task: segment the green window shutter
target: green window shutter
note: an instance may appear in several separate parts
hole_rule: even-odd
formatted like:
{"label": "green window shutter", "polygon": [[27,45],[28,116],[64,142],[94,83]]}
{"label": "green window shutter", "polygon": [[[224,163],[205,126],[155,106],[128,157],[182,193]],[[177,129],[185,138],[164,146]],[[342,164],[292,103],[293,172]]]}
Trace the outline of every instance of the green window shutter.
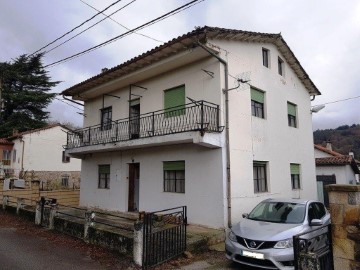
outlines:
{"label": "green window shutter", "polygon": [[[169,116],[176,116],[185,114],[185,110],[183,110],[185,107],[185,86],[183,85],[178,87],[164,91],[164,108],[167,112],[172,111],[170,115],[170,113],[165,116],[171,117]],[[178,107],[173,109],[170,109],[174,107]]]}
{"label": "green window shutter", "polygon": [[99,174],[110,174],[110,165],[99,165]]}
{"label": "green window shutter", "polygon": [[296,105],[295,105],[291,103],[287,103],[288,110],[288,114],[296,117]]}
{"label": "green window shutter", "polygon": [[251,88],[251,100],[258,102],[263,104],[264,102],[264,92],[259,91],[253,88]]}
{"label": "green window shutter", "polygon": [[172,170],[170,171],[177,170],[185,170],[185,161],[171,161],[167,162],[163,162],[163,167],[164,171],[168,171]]}
{"label": "green window shutter", "polygon": [[300,165],[298,164],[290,164],[290,170],[291,174],[301,175],[300,174]]}

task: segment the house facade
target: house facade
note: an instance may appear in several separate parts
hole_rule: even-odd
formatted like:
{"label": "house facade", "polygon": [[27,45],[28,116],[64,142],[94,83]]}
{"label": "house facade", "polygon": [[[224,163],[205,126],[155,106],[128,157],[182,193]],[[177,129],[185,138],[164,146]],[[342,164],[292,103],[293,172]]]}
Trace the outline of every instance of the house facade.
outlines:
{"label": "house facade", "polygon": [[84,128],[68,133],[66,154],[82,159],[80,205],[123,211],[154,211],[183,205],[187,206],[188,222],[220,228],[230,226],[240,220],[241,214],[248,211],[264,198],[275,197],[316,198],[315,169],[312,150],[313,146],[310,98],[320,93],[281,36],[277,34],[265,34],[218,28],[204,27],[190,32],[126,62],[65,90],[62,94],[84,102]]}
{"label": "house facade", "polygon": [[4,139],[0,138],[0,161],[1,163],[0,170],[2,170],[0,173],[1,177],[4,177],[13,173],[13,171],[11,167],[11,162],[12,154],[11,156],[13,145],[14,143],[6,139]]}
{"label": "house facade", "polygon": [[13,144],[10,150],[11,160],[10,165],[13,175],[16,176],[33,173],[42,181],[54,184],[56,181],[59,186],[68,187],[79,186],[80,176],[81,161],[77,159],[72,159],[66,156],[63,147],[66,144],[68,128],[59,124],[46,126],[46,127],[13,134],[14,135],[6,139]]}
{"label": "house facade", "polygon": [[352,155],[344,155],[332,150],[331,143],[327,143],[326,147],[319,145],[314,145],[315,156],[316,170],[317,185],[318,199],[328,205],[328,195],[325,189],[325,186],[331,184],[357,184],[359,181],[359,177],[360,171],[356,161]]}

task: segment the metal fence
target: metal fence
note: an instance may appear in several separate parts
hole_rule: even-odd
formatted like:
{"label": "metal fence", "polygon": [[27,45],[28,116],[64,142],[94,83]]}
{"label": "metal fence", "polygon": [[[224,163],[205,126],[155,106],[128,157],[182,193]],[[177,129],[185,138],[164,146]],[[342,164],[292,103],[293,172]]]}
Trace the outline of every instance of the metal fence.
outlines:
{"label": "metal fence", "polygon": [[67,134],[67,143],[66,148],[69,149],[85,146],[124,141],[135,139],[179,133],[190,131],[200,131],[201,135],[207,132],[221,132],[224,128],[220,126],[219,113],[219,105],[204,101],[197,101],[188,104],[171,108],[164,110],[160,110],[140,115],[135,119],[134,117],[113,121],[104,125],[97,125],[73,131]]}
{"label": "metal fence", "polygon": [[332,246],[331,224],[323,226],[309,232],[304,233],[297,235],[293,236],[294,248],[294,254],[295,270],[333,270],[334,268]]}
{"label": "metal fence", "polygon": [[187,214],[187,210],[186,206],[180,206],[182,207],[172,208],[155,212],[145,213],[143,218],[144,222],[143,243],[143,258],[142,260],[144,269],[160,264],[177,256],[182,254],[186,249],[186,236]]}

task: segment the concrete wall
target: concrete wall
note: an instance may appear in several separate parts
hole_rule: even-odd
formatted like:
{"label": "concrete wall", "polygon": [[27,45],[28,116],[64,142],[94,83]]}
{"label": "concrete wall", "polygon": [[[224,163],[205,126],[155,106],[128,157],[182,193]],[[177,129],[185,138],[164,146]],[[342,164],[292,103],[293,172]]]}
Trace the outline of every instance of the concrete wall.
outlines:
{"label": "concrete wall", "polygon": [[333,243],[333,247],[334,263],[335,269],[348,270],[356,270],[360,269],[360,190],[360,186],[350,185],[330,185],[326,187],[329,194],[330,210],[331,216]]}
{"label": "concrete wall", "polygon": [[339,184],[356,184],[356,177],[350,165],[345,165],[341,166],[317,166],[316,169],[316,175],[331,175],[335,174],[336,178],[336,183]]}
{"label": "concrete wall", "polygon": [[20,138],[14,140],[14,145],[13,149],[16,149],[16,161],[12,165],[13,170],[14,168],[15,175],[18,175],[22,168],[26,171],[50,171],[57,172],[80,171],[81,165],[81,160],[77,159],[71,158],[69,163],[62,163],[62,156],[63,148],[62,146],[66,144],[67,136],[60,126],[57,126],[52,128],[42,130],[28,134],[24,134],[22,140]]}
{"label": "concrete wall", "polygon": [[[195,224],[205,224],[212,227],[224,227],[223,198],[223,167],[221,156],[221,149],[212,149],[191,145],[171,146],[119,152],[113,152],[101,154],[93,154],[82,162],[82,175],[80,199],[80,205],[85,206],[97,207],[112,210],[128,211],[128,185],[129,163],[140,163],[140,169],[139,192],[140,196],[139,211],[155,211],[184,205],[188,206],[188,222]],[[172,193],[163,191],[163,161],[176,161],[185,159],[185,193]],[[111,164],[110,183],[110,189],[98,189],[98,164]]]}

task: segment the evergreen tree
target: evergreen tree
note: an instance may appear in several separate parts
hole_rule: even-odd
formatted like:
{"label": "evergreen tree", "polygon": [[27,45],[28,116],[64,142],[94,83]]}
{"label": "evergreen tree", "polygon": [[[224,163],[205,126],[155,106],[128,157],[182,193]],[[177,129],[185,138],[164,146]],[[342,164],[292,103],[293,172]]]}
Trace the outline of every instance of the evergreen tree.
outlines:
{"label": "evergreen tree", "polygon": [[2,83],[2,90],[3,108],[0,113],[0,138],[11,136],[14,129],[20,132],[36,128],[40,128],[46,125],[49,116],[49,112],[45,111],[46,107],[50,104],[56,94],[48,92],[60,82],[53,82],[44,68],[41,59],[44,54],[37,54],[35,55],[22,55],[11,62],[0,62],[0,79]]}

